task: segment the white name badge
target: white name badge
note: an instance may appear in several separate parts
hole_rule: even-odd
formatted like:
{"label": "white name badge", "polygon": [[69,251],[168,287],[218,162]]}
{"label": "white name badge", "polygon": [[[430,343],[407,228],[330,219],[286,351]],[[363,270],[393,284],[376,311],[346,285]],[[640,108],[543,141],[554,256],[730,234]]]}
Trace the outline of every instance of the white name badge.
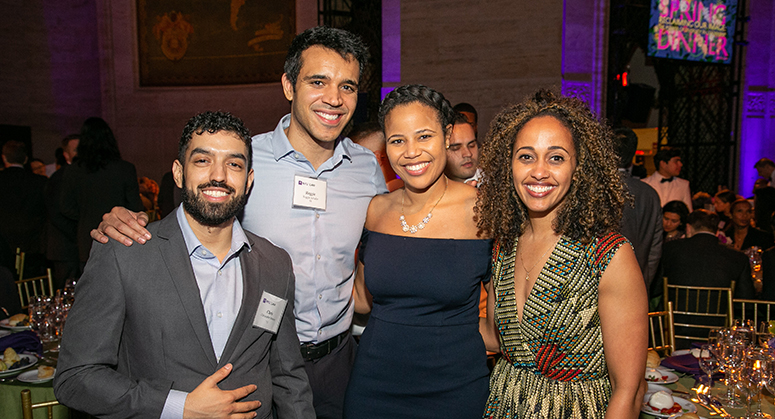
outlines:
{"label": "white name badge", "polygon": [[287,304],[287,300],[276,296],[264,291],[255,316],[253,322],[253,326],[262,328],[276,334],[278,330]]}
{"label": "white name badge", "polygon": [[299,175],[295,175],[294,180],[293,207],[298,207],[316,209],[325,211],[326,207],[326,202],[327,184],[325,180],[311,178]]}

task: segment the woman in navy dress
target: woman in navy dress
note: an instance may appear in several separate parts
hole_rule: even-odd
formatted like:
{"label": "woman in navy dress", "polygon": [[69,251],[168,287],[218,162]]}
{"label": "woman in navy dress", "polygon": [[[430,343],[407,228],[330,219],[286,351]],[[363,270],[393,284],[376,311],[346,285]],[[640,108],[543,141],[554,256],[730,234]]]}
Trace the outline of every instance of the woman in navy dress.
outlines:
{"label": "woman in navy dress", "polygon": [[478,306],[481,282],[489,280],[492,242],[478,235],[473,210],[477,197],[475,187],[449,180],[445,175],[446,152],[453,125],[454,111],[441,93],[420,85],[398,87],[386,97],[380,109],[380,122],[385,132],[387,153],[392,167],[405,184],[405,188],[373,198],[368,210],[355,288],[356,312],[372,312],[360,343],[345,400],[345,418],[475,418],[482,416],[488,392],[488,371],[484,344],[478,329]]}

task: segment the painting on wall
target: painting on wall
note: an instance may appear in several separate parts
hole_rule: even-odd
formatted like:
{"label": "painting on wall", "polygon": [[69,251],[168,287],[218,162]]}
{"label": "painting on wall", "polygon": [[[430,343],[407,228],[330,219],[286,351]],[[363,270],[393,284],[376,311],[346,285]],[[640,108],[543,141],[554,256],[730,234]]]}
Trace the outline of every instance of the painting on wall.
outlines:
{"label": "painting on wall", "polygon": [[195,86],[263,83],[280,81],[288,48],[295,34],[295,0],[240,0],[218,1],[196,0],[137,0],[139,63],[140,86]]}

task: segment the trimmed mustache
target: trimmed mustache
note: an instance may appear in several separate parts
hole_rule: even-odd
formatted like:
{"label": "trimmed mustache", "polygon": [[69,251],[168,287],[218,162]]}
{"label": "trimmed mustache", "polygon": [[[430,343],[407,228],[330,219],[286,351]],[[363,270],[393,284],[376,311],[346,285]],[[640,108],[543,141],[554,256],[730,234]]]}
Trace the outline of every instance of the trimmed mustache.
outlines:
{"label": "trimmed mustache", "polygon": [[214,180],[209,182],[198,185],[197,189],[201,190],[210,187],[221,188],[225,189],[231,194],[235,193],[236,191],[235,189],[226,183],[220,181]]}

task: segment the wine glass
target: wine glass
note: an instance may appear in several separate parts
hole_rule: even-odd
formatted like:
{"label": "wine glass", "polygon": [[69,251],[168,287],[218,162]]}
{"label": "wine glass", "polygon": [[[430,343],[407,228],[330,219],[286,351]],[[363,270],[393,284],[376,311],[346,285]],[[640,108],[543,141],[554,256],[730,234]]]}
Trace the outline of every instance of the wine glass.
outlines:
{"label": "wine glass", "polygon": [[727,386],[727,392],[726,396],[727,406],[733,408],[744,407],[735,398],[734,390],[737,377],[745,359],[744,354],[745,345],[738,340],[734,339],[724,339],[721,343],[721,350],[723,354],[722,358],[725,374]]}
{"label": "wine glass", "polygon": [[745,360],[740,371],[740,377],[737,387],[747,398],[746,409],[746,419],[753,419],[772,418],[761,411],[761,402],[759,397],[757,412],[751,414],[750,407],[751,397],[758,396],[762,389],[768,379],[769,358],[766,351],[759,348],[749,348],[745,354]]}
{"label": "wine glass", "polygon": [[711,344],[706,344],[701,347],[700,354],[698,361],[700,367],[708,376],[708,387],[712,389],[712,374],[719,370],[719,361],[717,357],[717,345]]}

